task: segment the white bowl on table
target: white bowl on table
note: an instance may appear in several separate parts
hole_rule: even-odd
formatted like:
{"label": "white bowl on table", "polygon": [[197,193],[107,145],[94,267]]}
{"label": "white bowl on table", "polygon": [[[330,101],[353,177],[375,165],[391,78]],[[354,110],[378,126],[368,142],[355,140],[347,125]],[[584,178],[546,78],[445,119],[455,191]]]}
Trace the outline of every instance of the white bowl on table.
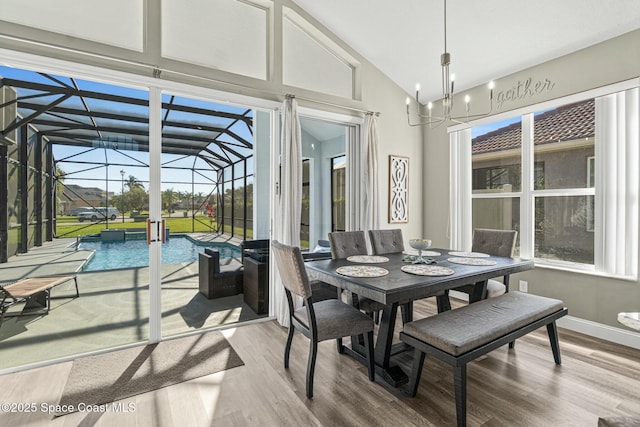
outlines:
{"label": "white bowl on table", "polygon": [[417,264],[429,263],[430,262],[422,257],[422,251],[428,249],[431,245],[432,241],[429,239],[425,239],[419,238],[421,239],[410,239],[409,244],[413,249],[418,250],[418,257],[412,263]]}

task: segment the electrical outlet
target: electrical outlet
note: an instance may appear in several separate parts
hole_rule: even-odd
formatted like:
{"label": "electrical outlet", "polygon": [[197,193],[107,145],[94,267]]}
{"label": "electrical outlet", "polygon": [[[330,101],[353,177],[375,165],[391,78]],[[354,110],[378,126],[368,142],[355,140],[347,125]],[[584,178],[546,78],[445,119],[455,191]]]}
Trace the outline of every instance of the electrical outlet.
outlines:
{"label": "electrical outlet", "polygon": [[519,283],[519,291],[524,292],[528,292],[528,282],[526,281],[520,280]]}

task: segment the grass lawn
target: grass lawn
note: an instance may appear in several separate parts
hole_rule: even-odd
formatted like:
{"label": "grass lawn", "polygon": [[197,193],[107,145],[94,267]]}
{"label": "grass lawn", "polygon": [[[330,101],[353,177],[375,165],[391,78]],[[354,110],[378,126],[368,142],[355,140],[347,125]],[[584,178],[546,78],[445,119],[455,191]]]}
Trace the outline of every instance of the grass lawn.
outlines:
{"label": "grass lawn", "polygon": [[[89,222],[78,223],[76,217],[58,217],[56,221],[56,237],[75,237],[79,235],[84,235],[97,234],[106,228],[106,221],[93,223]],[[215,232],[217,226],[216,222],[210,222],[206,215],[196,216],[195,221],[188,217],[184,218],[178,217],[165,218],[167,228],[169,228],[171,233],[211,232]],[[123,223],[119,217],[114,221],[109,221],[109,229],[146,229],[146,222],[134,222],[126,221]],[[242,229],[236,227],[234,235],[242,238]],[[224,232],[230,234],[231,232],[231,226],[224,226]],[[247,230],[247,239],[252,239],[252,230]]]}
{"label": "grass lawn", "polygon": [[[192,218],[165,218],[166,225],[172,233],[209,232],[215,231],[217,226],[215,222],[210,222],[208,217],[203,215],[195,218],[197,220],[192,222]],[[83,235],[96,234],[107,228],[107,222],[88,222],[78,223],[77,219],[73,224],[63,220],[64,221],[56,221],[56,237],[74,237],[78,235]],[[119,218],[114,221],[109,221],[108,226],[109,229],[146,229],[146,222],[142,221],[138,222],[121,221]]]}

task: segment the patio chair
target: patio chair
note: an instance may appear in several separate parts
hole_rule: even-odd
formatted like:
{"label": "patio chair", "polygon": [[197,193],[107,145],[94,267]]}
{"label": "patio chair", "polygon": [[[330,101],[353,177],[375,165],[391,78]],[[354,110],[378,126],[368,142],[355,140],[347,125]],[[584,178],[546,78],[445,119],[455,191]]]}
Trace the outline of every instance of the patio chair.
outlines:
{"label": "patio chair", "polygon": [[[373,321],[365,314],[355,308],[336,299],[332,299],[316,302],[312,300],[312,291],[301,253],[300,248],[282,244],[277,241],[272,241],[272,250],[281,279],[284,286],[289,309],[289,328],[284,357],[284,368],[289,369],[289,360],[294,331],[298,330],[310,340],[310,347],[307,366],[306,385],[306,396],[312,399],[314,374],[318,343],[327,340],[336,339],[338,350],[341,354],[344,350],[342,342],[343,337],[364,335],[364,339],[366,343],[368,372],[369,380],[374,381]],[[298,309],[294,308],[293,294],[302,297],[304,301],[304,306]]]}
{"label": "patio chair", "polygon": [[[348,232],[332,232],[328,234],[331,250],[331,255],[333,259],[340,259],[347,258],[354,255],[367,255],[367,250],[366,237],[364,231],[350,231]],[[356,301],[354,301],[358,307],[373,318],[376,323],[379,323],[379,314],[384,308],[384,304],[373,300],[352,294]],[[339,294],[341,294],[341,290],[338,290]]]}

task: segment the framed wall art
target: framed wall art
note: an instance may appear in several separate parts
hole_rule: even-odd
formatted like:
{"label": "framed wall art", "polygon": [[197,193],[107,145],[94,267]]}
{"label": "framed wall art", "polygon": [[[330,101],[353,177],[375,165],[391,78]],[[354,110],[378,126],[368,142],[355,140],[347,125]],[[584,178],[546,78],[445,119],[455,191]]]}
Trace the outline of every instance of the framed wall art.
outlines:
{"label": "framed wall art", "polygon": [[389,158],[389,223],[408,223],[408,195],[409,173],[409,157],[390,155]]}

